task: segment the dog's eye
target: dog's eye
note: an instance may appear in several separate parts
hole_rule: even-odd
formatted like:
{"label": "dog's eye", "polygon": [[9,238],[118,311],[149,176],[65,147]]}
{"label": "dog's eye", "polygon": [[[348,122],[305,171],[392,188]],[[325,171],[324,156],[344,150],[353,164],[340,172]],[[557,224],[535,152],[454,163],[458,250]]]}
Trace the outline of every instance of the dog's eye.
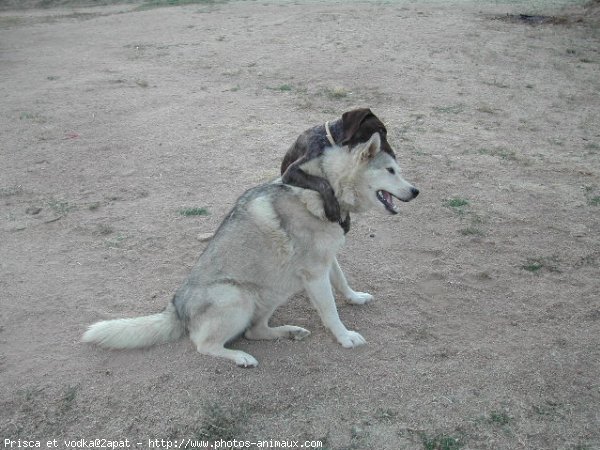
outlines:
{"label": "dog's eye", "polygon": [[392,168],[387,168],[387,170],[390,174],[394,175],[392,174],[395,174],[395,170]]}

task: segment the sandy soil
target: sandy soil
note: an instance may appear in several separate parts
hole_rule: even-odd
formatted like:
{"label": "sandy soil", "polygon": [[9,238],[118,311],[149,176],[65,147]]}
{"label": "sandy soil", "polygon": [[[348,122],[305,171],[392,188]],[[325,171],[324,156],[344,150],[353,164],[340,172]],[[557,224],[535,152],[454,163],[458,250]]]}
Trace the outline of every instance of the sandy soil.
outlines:
{"label": "sandy soil", "polygon": [[[512,13],[557,13],[553,10],[524,8],[517,3],[281,2],[247,1],[140,10],[137,3],[93,8],[6,10],[0,13],[0,439],[48,440],[127,439],[137,448],[149,448],[148,439],[265,439],[322,440],[326,449],[600,449],[600,221],[600,30],[588,20],[533,26],[497,17]],[[343,350],[323,327],[303,295],[277,311],[273,323],[293,323],[314,333],[304,342],[235,342],[232,346],[249,351],[261,362],[256,370],[240,370],[228,362],[198,355],[189,340],[140,351],[112,352],[79,343],[81,333],[95,320],[153,313],[164,307],[205,245],[198,237],[215,229],[243,190],[274,177],[285,150],[301,131],[357,106],[370,106],[386,123],[407,178],[421,189],[421,195],[397,216],[358,215],[339,260],[354,288],[371,292],[377,300],[364,308],[338,303],[343,321],[368,339],[367,347]],[[183,216],[184,208],[207,208],[208,216]]]}

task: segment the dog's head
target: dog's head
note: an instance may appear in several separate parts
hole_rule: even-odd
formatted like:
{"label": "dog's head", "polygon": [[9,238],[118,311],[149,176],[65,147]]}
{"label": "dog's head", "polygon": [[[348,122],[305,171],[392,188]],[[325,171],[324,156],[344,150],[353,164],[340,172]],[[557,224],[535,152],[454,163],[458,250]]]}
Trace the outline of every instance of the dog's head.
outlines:
{"label": "dog's head", "polygon": [[419,190],[405,180],[401,175],[401,170],[395,158],[384,150],[380,133],[374,132],[366,142],[355,146],[351,152],[355,169],[355,181],[357,185],[353,195],[357,197],[359,209],[364,210],[374,208],[393,214],[398,214],[398,207],[394,203],[394,198],[404,202],[411,201],[419,194]]}
{"label": "dog's head", "polygon": [[350,149],[354,148],[356,145],[367,142],[374,133],[378,133],[381,141],[381,150],[388,154],[395,159],[395,154],[387,140],[387,132],[386,128],[379,118],[376,117],[369,108],[360,108],[343,113],[342,117],[343,137],[340,145],[348,145]]}

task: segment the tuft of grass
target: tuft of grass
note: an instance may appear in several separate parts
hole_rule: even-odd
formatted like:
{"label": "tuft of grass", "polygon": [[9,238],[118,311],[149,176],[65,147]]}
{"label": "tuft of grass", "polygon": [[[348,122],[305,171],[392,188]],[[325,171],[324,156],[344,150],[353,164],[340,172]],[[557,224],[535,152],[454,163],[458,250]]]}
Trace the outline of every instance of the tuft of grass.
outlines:
{"label": "tuft of grass", "polygon": [[588,205],[593,206],[600,206],[600,196],[593,196],[588,199]]}
{"label": "tuft of grass", "polygon": [[64,215],[76,209],[76,206],[64,200],[58,200],[53,198],[48,201],[48,205],[56,214],[60,215]]}
{"label": "tuft of grass", "polygon": [[350,445],[347,450],[362,450],[366,448],[371,448],[370,441],[371,435],[370,431],[361,426],[355,425],[350,428]]}
{"label": "tuft of grass", "polygon": [[71,409],[75,400],[79,386],[75,385],[73,386],[68,386],[61,400],[60,408],[63,413]]}
{"label": "tuft of grass", "polygon": [[20,185],[16,185],[14,186],[4,187],[0,187],[0,198],[5,197],[15,196],[19,195],[23,193],[23,187]]}
{"label": "tuft of grass", "polygon": [[17,392],[22,395],[24,400],[27,402],[31,402],[36,400],[39,395],[39,394],[43,393],[44,389],[45,388],[34,386],[33,386]]}
{"label": "tuft of grass", "polygon": [[458,114],[464,111],[465,109],[465,105],[461,103],[459,103],[460,104],[446,106],[434,107],[433,109],[435,112],[449,114]]}
{"label": "tuft of grass", "polygon": [[540,270],[545,269],[551,272],[561,272],[558,268],[557,257],[553,255],[552,257],[548,257],[528,258],[524,264],[520,267],[524,270],[533,273],[538,273]]}
{"label": "tuft of grass", "polygon": [[488,421],[489,423],[502,426],[508,425],[512,420],[512,418],[505,412],[492,411],[489,416]]}
{"label": "tuft of grass", "polygon": [[517,159],[516,152],[513,150],[508,150],[504,148],[495,148],[491,149],[485,148],[478,149],[478,153],[482,155],[486,155],[494,157],[498,157],[503,160],[507,160],[516,161]]}
{"label": "tuft of grass", "polygon": [[238,413],[234,414],[229,411],[225,411],[218,403],[213,403],[205,407],[205,416],[199,428],[196,432],[197,437],[207,441],[231,440],[240,435],[240,426],[237,421],[243,421],[245,417],[240,417]]}
{"label": "tuft of grass", "polygon": [[445,207],[454,208],[460,208],[464,206],[468,206],[469,204],[468,200],[460,198],[451,198],[453,199],[449,199],[445,200],[444,205]]}
{"label": "tuft of grass", "polygon": [[483,236],[485,233],[481,230],[479,228],[473,227],[469,227],[462,229],[459,231],[461,235],[466,236]]}
{"label": "tuft of grass", "polygon": [[[106,246],[109,248],[121,248],[121,245],[127,238],[128,237],[121,233],[118,233],[117,235],[112,238],[105,241]],[[107,228],[106,231],[110,231]],[[105,234],[109,234],[111,233],[107,233]]]}
{"label": "tuft of grass", "polygon": [[528,260],[528,262],[522,265],[522,269],[526,270],[526,271],[535,273],[542,269],[544,266],[542,263],[536,260]]}
{"label": "tuft of grass", "polygon": [[423,445],[426,450],[458,450],[465,445],[464,444],[461,438],[449,435],[443,434],[439,434],[433,437],[423,434],[421,437]]}
{"label": "tuft of grass", "polygon": [[111,234],[115,231],[113,227],[109,225],[105,224],[101,224],[97,225],[96,230],[95,232],[99,235],[104,236]]}
{"label": "tuft of grass", "polygon": [[547,400],[541,404],[532,405],[532,409],[535,414],[540,417],[553,417],[560,416],[560,407],[562,406],[560,403],[549,400]]}
{"label": "tuft of grass", "polygon": [[209,211],[205,208],[199,207],[193,207],[191,208],[187,208],[181,209],[179,210],[179,214],[186,217],[193,216],[202,216],[209,215]]}
{"label": "tuft of grass", "polygon": [[46,118],[40,114],[39,113],[25,112],[21,112],[19,116],[20,121],[21,120],[26,120],[31,121],[37,123],[44,123],[46,122]]}
{"label": "tuft of grass", "polygon": [[144,3],[139,6],[134,10],[141,11],[155,8],[164,7],[180,6],[192,4],[211,5],[215,5],[224,3],[228,0],[145,0]]}
{"label": "tuft of grass", "polygon": [[338,86],[330,89],[326,89],[325,94],[331,99],[337,100],[345,98],[349,95],[350,95],[350,92],[343,87]]}
{"label": "tuft of grass", "polygon": [[483,113],[489,114],[492,115],[496,114],[497,110],[488,105],[482,105],[478,107],[477,106],[477,111]]}
{"label": "tuft of grass", "polygon": [[374,417],[376,419],[379,421],[384,422],[392,422],[397,418],[398,414],[397,412],[391,409],[378,408],[375,412]]}
{"label": "tuft of grass", "polygon": [[275,89],[282,92],[288,92],[293,90],[292,86],[288,84],[282,84]]}
{"label": "tuft of grass", "polygon": [[495,79],[491,81],[484,81],[483,84],[494,87],[503,89],[510,88],[510,85],[496,79]]}

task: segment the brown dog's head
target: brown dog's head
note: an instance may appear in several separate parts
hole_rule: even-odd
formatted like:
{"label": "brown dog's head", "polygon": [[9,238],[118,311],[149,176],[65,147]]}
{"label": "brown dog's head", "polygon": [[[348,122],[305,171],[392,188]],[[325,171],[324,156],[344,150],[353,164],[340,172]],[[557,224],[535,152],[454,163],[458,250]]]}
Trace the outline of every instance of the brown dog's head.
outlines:
{"label": "brown dog's head", "polygon": [[343,138],[341,144],[347,145],[351,148],[360,143],[364,143],[368,141],[374,133],[379,133],[381,140],[381,149],[390,155],[395,159],[395,154],[387,140],[387,131],[384,125],[372,112],[369,108],[362,108],[342,113]]}

